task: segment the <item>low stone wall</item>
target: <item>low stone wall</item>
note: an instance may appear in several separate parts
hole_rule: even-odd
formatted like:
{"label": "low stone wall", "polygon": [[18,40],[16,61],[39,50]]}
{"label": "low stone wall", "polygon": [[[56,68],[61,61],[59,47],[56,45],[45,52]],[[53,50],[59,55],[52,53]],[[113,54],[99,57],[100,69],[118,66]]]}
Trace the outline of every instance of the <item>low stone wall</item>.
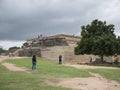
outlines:
{"label": "low stone wall", "polygon": [[41,57],[41,50],[39,49],[20,49],[13,54],[16,56],[29,56],[32,57],[30,56],[35,55]]}
{"label": "low stone wall", "polygon": [[[100,57],[99,56],[91,55],[75,55],[73,52],[74,48],[73,47],[75,46],[56,46],[52,47],[48,47],[34,48],[29,48],[21,49],[17,50],[14,54],[16,56],[28,56],[32,57],[30,56],[34,55],[48,59],[53,60],[58,60],[59,55],[61,54],[63,58],[63,63],[73,63],[71,64],[78,63],[90,63],[90,59],[92,58],[92,62],[97,63],[101,63]],[[116,61],[114,60],[118,60],[118,62],[120,62],[120,55],[116,57],[112,56],[114,57],[104,57],[104,61],[105,61],[109,63]]]}
{"label": "low stone wall", "polygon": [[[82,63],[80,64],[85,63],[90,63],[90,59],[92,58],[92,62],[95,63],[101,63],[101,58],[99,56],[91,55],[75,55],[74,53],[70,52],[65,52],[63,55],[63,59],[64,63],[70,63],[74,64],[74,63],[78,64]],[[119,63],[120,61],[120,55],[116,56],[118,57],[110,56],[108,57],[104,56],[104,60],[105,62],[112,63],[116,61],[116,59]]]}
{"label": "low stone wall", "polygon": [[64,64],[65,63],[73,63],[71,64],[78,63],[76,64],[81,63],[89,63],[91,58],[92,58],[92,61],[95,61],[95,58],[98,56],[90,55],[75,55],[74,53],[70,52],[65,52],[63,55]]}

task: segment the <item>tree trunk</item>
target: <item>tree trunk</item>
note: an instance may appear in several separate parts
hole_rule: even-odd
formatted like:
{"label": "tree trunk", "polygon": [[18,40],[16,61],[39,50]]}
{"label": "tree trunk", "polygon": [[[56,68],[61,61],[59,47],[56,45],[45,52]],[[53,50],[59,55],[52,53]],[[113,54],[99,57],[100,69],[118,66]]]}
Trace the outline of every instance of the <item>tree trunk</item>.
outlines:
{"label": "tree trunk", "polygon": [[101,62],[104,63],[103,57],[105,56],[101,55]]}

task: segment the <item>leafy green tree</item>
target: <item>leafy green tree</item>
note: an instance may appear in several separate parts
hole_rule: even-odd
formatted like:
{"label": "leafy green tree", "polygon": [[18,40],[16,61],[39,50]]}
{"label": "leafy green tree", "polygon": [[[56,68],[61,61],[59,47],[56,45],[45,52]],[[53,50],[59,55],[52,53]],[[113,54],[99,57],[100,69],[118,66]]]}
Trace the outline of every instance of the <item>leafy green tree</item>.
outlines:
{"label": "leafy green tree", "polygon": [[10,52],[13,52],[17,50],[18,49],[20,49],[20,47],[19,47],[13,46],[15,47],[11,47],[7,50]]}
{"label": "leafy green tree", "polygon": [[0,48],[0,56],[1,54],[1,53],[5,53],[6,55],[7,51],[8,50],[6,50],[1,47]]}
{"label": "leafy green tree", "polygon": [[117,50],[117,54],[120,55],[120,36],[118,36],[117,41],[117,48],[118,46]]}
{"label": "leafy green tree", "polygon": [[101,58],[102,63],[103,61],[103,57],[106,56],[111,56],[119,52],[118,50],[117,52],[117,47],[119,47],[119,43],[117,42],[120,42],[120,38],[118,41],[115,34],[114,33],[114,25],[112,24],[107,25],[105,20],[104,22],[98,20],[98,19],[95,20],[94,20],[91,22],[92,23],[85,26],[81,26],[82,32],[81,30],[81,35],[82,37],[80,41],[81,42],[76,43],[78,44],[76,48],[75,46],[74,52],[75,50],[75,54],[90,54],[99,55]]}

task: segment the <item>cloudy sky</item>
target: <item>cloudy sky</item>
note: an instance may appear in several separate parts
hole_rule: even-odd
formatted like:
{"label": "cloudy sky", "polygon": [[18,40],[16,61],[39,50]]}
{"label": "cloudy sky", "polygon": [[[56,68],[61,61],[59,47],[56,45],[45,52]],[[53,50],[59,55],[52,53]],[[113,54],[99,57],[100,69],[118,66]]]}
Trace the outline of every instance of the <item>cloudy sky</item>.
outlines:
{"label": "cloudy sky", "polygon": [[118,35],[120,35],[120,0],[0,0],[0,46],[7,49],[8,48],[15,45],[20,46],[21,46],[23,42],[25,42],[26,39],[28,39],[36,37],[41,34],[46,35],[61,34],[59,33],[70,34],[80,35],[81,29],[80,27],[83,25],[89,24],[93,19],[98,19],[103,21],[107,21],[107,24],[114,24],[115,26],[115,33]]}

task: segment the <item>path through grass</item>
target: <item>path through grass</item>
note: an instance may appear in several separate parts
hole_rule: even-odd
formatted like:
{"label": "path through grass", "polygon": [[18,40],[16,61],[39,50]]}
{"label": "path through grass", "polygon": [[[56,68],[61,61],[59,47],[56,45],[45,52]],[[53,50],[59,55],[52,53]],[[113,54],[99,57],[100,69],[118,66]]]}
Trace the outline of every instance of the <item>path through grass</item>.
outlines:
{"label": "path through grass", "polygon": [[57,64],[57,62],[49,60],[38,58],[37,59],[37,69],[36,71],[32,71],[31,68],[31,58],[26,58],[28,59],[15,59],[7,60],[6,62],[12,63],[16,65],[17,66],[21,67],[25,67],[27,68],[29,72],[31,72],[30,74],[14,72],[12,72],[8,70],[0,64],[0,90],[18,90],[16,89],[21,90],[72,90],[70,89],[58,87],[49,86],[44,83],[44,79],[49,78],[62,78],[79,77],[86,77],[90,76],[88,72],[83,70],[75,69],[76,68],[67,67],[60,65]]}
{"label": "path through grass", "polygon": [[5,61],[5,62],[9,62],[15,64],[17,66],[22,67],[26,67],[30,73],[29,74],[25,73],[23,73],[13,72],[8,70],[0,64],[0,90],[71,90],[71,89],[59,87],[55,87],[47,85],[44,83],[44,79],[49,78],[65,78],[82,77],[88,77],[90,76],[89,72],[93,72],[98,73],[107,78],[116,80],[120,82],[120,69],[116,70],[106,69],[85,69],[78,69],[61,65],[58,64],[57,61],[48,60],[40,58],[37,58],[37,70],[33,71],[31,69],[31,58],[27,58],[23,59],[13,59]]}

